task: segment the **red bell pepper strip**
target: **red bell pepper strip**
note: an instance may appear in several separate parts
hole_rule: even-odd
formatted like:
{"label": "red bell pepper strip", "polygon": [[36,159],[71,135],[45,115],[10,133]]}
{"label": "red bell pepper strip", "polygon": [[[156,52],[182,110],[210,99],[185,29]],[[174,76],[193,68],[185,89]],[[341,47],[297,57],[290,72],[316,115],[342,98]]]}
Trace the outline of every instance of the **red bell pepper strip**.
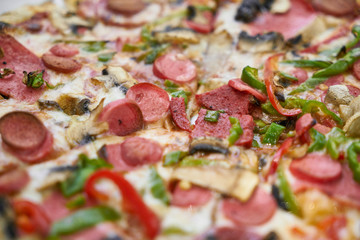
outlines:
{"label": "red bell pepper strip", "polygon": [[102,200],[105,200],[109,197],[95,188],[96,182],[100,179],[108,179],[113,181],[116,185],[120,191],[123,197],[123,208],[128,212],[136,215],[145,228],[145,232],[148,238],[152,239],[156,237],[159,232],[160,228],[160,222],[157,216],[148,208],[134,188],[132,186],[124,177],[117,173],[109,170],[103,169],[105,170],[100,170],[92,174],[88,179],[85,185],[85,190],[88,196]]}
{"label": "red bell pepper strip", "polygon": [[26,233],[30,234],[35,232],[40,234],[46,237],[50,229],[51,222],[50,220],[42,208],[38,205],[29,201],[25,200],[16,200],[12,203],[16,216],[16,223],[20,230]]}
{"label": "red bell pepper strip", "polygon": [[287,153],[292,144],[293,144],[294,138],[287,138],[282,144],[278,150],[275,154],[272,160],[269,171],[265,178],[267,179],[270,175],[272,175],[276,172],[279,165],[281,159],[283,155]]}
{"label": "red bell pepper strip", "polygon": [[275,55],[270,57],[266,60],[265,64],[264,75],[266,88],[269,100],[272,105],[281,115],[288,116],[294,116],[299,114],[303,111],[300,109],[296,109],[298,108],[292,109],[286,109],[281,106],[274,93],[275,87],[273,81],[274,76],[274,72],[277,68],[276,62],[277,58],[283,55],[284,54],[277,54]]}

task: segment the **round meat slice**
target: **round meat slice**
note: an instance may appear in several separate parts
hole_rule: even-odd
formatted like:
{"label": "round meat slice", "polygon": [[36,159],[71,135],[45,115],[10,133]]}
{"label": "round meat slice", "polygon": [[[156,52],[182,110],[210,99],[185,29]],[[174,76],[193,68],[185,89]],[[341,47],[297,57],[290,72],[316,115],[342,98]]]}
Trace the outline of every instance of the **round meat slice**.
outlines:
{"label": "round meat slice", "polygon": [[146,7],[145,3],[141,0],[130,0],[132,1],[126,0],[109,0],[107,3],[107,7],[111,10],[117,12],[127,14],[133,14],[137,13],[141,11]]}
{"label": "round meat slice", "polygon": [[133,137],[125,140],[121,145],[121,157],[125,163],[131,166],[138,166],[146,164],[157,163],[155,162],[161,161],[163,150],[161,146],[157,142],[143,138],[139,137]]}
{"label": "round meat slice", "polygon": [[252,95],[260,101],[262,102],[266,102],[267,98],[268,97],[264,94],[260,92],[249,86],[240,79],[233,79],[228,82],[228,84],[229,86],[241,92],[246,92]]}
{"label": "round meat slice", "polygon": [[43,62],[46,67],[55,71],[62,73],[72,73],[76,72],[81,69],[81,64],[74,60],[69,58],[62,57],[56,56],[52,54],[44,54],[42,57]]}
{"label": "round meat slice", "polygon": [[216,239],[217,240],[259,240],[264,239],[263,237],[255,233],[250,231],[249,229],[240,227],[236,226],[238,227],[221,227],[216,229],[212,229],[204,238],[199,238],[202,240]]}
{"label": "round meat slice", "polygon": [[0,175],[0,194],[9,194],[14,193],[19,191],[24,187],[25,187],[30,180],[30,178],[26,170],[18,168],[19,169],[14,169]]}
{"label": "round meat slice", "polygon": [[358,80],[360,81],[360,60],[358,60],[354,63],[353,68],[353,74],[357,79]]}
{"label": "round meat slice", "polygon": [[345,16],[354,13],[357,8],[358,8],[356,4],[356,0],[312,0],[312,5],[313,3],[314,8],[325,13],[330,14],[336,16]]}
{"label": "round meat slice", "polygon": [[41,121],[31,113],[18,111],[8,113],[1,118],[0,119],[0,133],[2,137],[3,142],[9,146],[16,149],[23,150],[32,150],[37,148],[42,145],[45,139],[47,132],[47,130]]}
{"label": "round meat slice", "polygon": [[132,133],[139,130],[143,127],[143,116],[139,107],[134,101],[127,99],[121,99],[112,102],[105,106],[102,112],[99,117],[99,121],[106,121],[109,125],[109,132],[116,135],[120,136],[124,136]]}
{"label": "round meat slice", "polygon": [[60,57],[64,57],[69,58],[74,56],[78,54],[79,52],[79,50],[75,47],[70,45],[62,44],[55,44],[50,50],[51,53],[55,55]]}
{"label": "round meat slice", "polygon": [[320,153],[309,153],[303,157],[292,161],[289,168],[293,175],[300,179],[308,180],[318,182],[326,182],[335,180],[340,178],[342,170],[340,162],[334,160],[328,155]]}
{"label": "round meat slice", "polygon": [[154,122],[162,118],[163,115],[168,111],[170,103],[168,93],[164,90],[157,86],[153,84],[147,83],[139,83],[130,88],[127,92],[126,97],[128,99],[135,101],[139,106],[143,115],[145,122]]}
{"label": "round meat slice", "polygon": [[360,89],[354,86],[350,85],[346,85],[349,90],[349,92],[352,96],[356,97],[360,95]]}
{"label": "round meat slice", "polygon": [[277,205],[275,199],[270,194],[259,188],[257,188],[251,197],[247,202],[243,203],[237,200],[233,199],[229,199],[223,200],[222,206],[222,210],[225,216],[231,220],[238,225],[259,225],[264,223],[268,221],[273,215],[277,209]]}
{"label": "round meat slice", "polygon": [[193,185],[188,189],[182,189],[179,183],[177,183],[172,193],[171,205],[186,208],[191,206],[194,207],[202,206],[206,204],[211,199],[212,195],[211,191],[207,189]]}
{"label": "round meat slice", "polygon": [[153,71],[154,75],[162,79],[169,79],[173,81],[178,83],[182,83],[189,82],[195,79],[197,75],[196,66],[190,60],[185,58],[184,56],[179,54],[170,53],[162,56],[156,59],[153,65]]}
{"label": "round meat slice", "polygon": [[192,131],[190,126],[190,122],[187,117],[186,112],[186,108],[184,100],[184,98],[178,98],[174,97],[171,99],[170,106],[171,114],[174,122],[176,125],[178,127],[183,130],[190,132]]}

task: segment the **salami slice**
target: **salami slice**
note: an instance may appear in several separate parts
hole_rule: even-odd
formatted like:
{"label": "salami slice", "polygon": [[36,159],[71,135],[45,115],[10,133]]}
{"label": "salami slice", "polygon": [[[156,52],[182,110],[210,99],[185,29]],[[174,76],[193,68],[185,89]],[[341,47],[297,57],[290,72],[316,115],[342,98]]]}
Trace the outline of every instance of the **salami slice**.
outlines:
{"label": "salami slice", "polygon": [[355,0],[325,0],[327,1],[321,0],[313,0],[312,3],[315,8],[316,9],[325,13],[330,14],[336,16],[343,16],[350,15],[356,12],[354,11],[358,8]]}
{"label": "salami slice", "polygon": [[162,118],[164,114],[168,111],[170,103],[169,96],[167,92],[159,87],[153,84],[149,83],[139,83],[130,88],[127,92],[126,98],[132,100],[136,102],[140,108],[145,121],[148,122],[154,122]]}
{"label": "salami slice", "polygon": [[133,14],[137,13],[141,11],[145,8],[145,5],[143,1],[141,0],[134,0],[130,1],[126,0],[109,0],[107,4],[107,7],[111,10],[122,13],[127,14]]}
{"label": "salami slice", "polygon": [[360,60],[358,60],[354,63],[353,68],[353,74],[360,82]]}
{"label": "salami slice", "polygon": [[[0,93],[8,97],[13,98],[17,100],[24,101],[29,103],[33,103],[37,101],[41,95],[44,90],[43,86],[36,89],[31,87],[27,87],[23,82],[24,71],[29,72],[44,70],[44,67],[41,61],[37,56],[27,49],[14,38],[11,36],[6,34],[0,33],[0,46],[4,56],[2,57],[0,62],[1,68],[7,68],[12,70],[16,73],[0,80]],[[47,74],[44,74],[44,80],[47,81]]]}
{"label": "salami slice", "polygon": [[239,146],[243,146],[249,148],[253,145],[252,144],[254,135],[253,129],[254,130],[255,125],[253,119],[253,117],[249,115],[240,115],[242,116],[238,116],[238,118],[240,122],[240,124],[243,130],[243,134],[240,137],[235,143],[235,145]]}
{"label": "salami slice", "polygon": [[162,79],[169,79],[175,82],[180,83],[189,82],[195,79],[197,75],[196,66],[188,59],[181,55],[170,53],[162,56],[156,59],[153,66],[153,71],[154,75]]}
{"label": "salami slice", "polygon": [[259,225],[264,223],[268,221],[273,215],[276,212],[277,206],[276,202],[272,195],[259,188],[257,188],[250,199],[244,203],[234,199],[227,199],[223,200],[222,205],[222,211],[224,215],[236,224],[241,226],[252,225]]}
{"label": "salami slice", "polygon": [[207,189],[193,185],[188,189],[182,189],[180,185],[178,184],[177,184],[172,192],[171,205],[184,208],[191,207],[196,207],[205,205],[211,199],[212,195],[211,191]]}
{"label": "salami slice", "polygon": [[293,160],[290,165],[290,169],[291,173],[300,179],[308,179],[312,181],[319,182],[326,182],[336,180],[340,178],[342,170],[340,162],[334,160],[328,155],[320,153],[310,153],[299,159]]}
{"label": "salami slice", "polygon": [[326,135],[328,133],[331,131],[331,128],[328,127],[318,123],[316,124],[315,124],[313,128],[322,134]]}
{"label": "salami slice", "polygon": [[254,22],[250,24],[250,29],[251,35],[260,34],[271,31],[280,33],[287,39],[294,37],[298,34],[300,30],[304,28],[314,20],[316,16],[316,13],[310,4],[304,0],[291,0],[291,6],[290,10],[285,13],[281,14],[274,14],[267,12],[262,14],[258,16]]}
{"label": "salami slice", "polygon": [[139,137],[133,137],[125,140],[121,145],[121,149],[120,153],[123,160],[126,164],[132,166],[136,166],[154,163],[161,161],[163,150],[161,146],[157,142],[143,138]]}
{"label": "salami slice", "polygon": [[336,75],[329,78],[323,83],[329,87],[334,85],[338,85],[343,83],[345,79],[343,75],[341,73],[340,75]]}
{"label": "salami slice", "polygon": [[308,79],[308,75],[307,71],[301,68],[294,68],[291,72],[293,76],[297,78],[299,80],[294,84],[298,85],[302,84],[304,82]]}
{"label": "salami slice", "polygon": [[228,85],[241,92],[246,92],[252,95],[260,101],[262,102],[266,102],[267,98],[267,97],[265,94],[261,93],[248,85],[245,83],[240,79],[233,79],[229,81]]}
{"label": "salami slice", "polygon": [[70,58],[65,57],[61,57],[50,54],[47,53],[42,56],[42,58],[44,65],[48,68],[61,73],[72,73],[76,72],[81,69],[82,65],[76,61]]}
{"label": "salami slice", "polygon": [[4,173],[0,175],[0,194],[10,194],[15,193],[19,191],[24,187],[25,187],[30,180],[30,178],[26,170],[18,168],[17,168]]}
{"label": "salami slice", "polygon": [[247,114],[249,106],[249,94],[244,92],[240,92],[227,85],[225,85],[218,88],[208,92],[201,94],[196,94],[196,100],[199,105],[208,109],[213,110],[222,110],[229,114]]}
{"label": "salami slice", "polygon": [[252,232],[245,228],[239,227],[231,228],[233,227],[219,227],[221,228],[214,229],[212,233],[206,235],[206,238],[200,240],[216,239],[217,240],[260,240],[264,238],[262,237],[257,234]]}
{"label": "salami slice", "polygon": [[310,113],[306,113],[308,114],[305,114],[296,121],[295,129],[298,136],[302,136],[305,133],[312,127],[316,124],[316,120],[312,117]]}
{"label": "salami slice", "polygon": [[129,171],[134,169],[137,167],[128,165],[123,159],[121,155],[121,144],[117,143],[119,144],[112,144],[104,145],[99,151],[99,156],[106,160],[113,165],[114,169],[114,170],[121,171]]}
{"label": "salami slice", "polygon": [[356,97],[360,95],[360,89],[351,85],[346,85],[349,90],[349,92],[352,96]]}
{"label": "salami slice", "polygon": [[114,101],[105,106],[99,117],[99,120],[108,122],[109,126],[109,130],[110,132],[119,136],[124,136],[139,130],[143,127],[143,116],[139,107],[134,101],[127,99],[119,99],[121,100]]}
{"label": "salami slice", "polygon": [[172,118],[177,127],[178,127],[183,130],[190,132],[191,132],[190,122],[187,117],[185,105],[184,98],[179,98],[173,97],[170,102],[170,109],[172,117]]}
{"label": "salami slice", "polygon": [[63,44],[55,44],[50,50],[51,53],[55,55],[60,57],[64,57],[69,58],[74,56],[78,54],[79,52],[79,50],[74,46]]}

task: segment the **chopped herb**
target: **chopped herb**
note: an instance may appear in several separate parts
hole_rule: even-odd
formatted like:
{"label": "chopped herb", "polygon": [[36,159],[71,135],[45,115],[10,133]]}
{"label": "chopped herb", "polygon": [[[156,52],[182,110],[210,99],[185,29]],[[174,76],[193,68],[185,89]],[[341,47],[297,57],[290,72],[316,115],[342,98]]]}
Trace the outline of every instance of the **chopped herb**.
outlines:
{"label": "chopped herb", "polygon": [[170,201],[166,191],[166,189],[163,181],[154,167],[151,167],[150,170],[150,190],[153,196],[158,199],[162,201],[165,205],[168,205]]}
{"label": "chopped herb", "polygon": [[188,153],[187,152],[179,151],[174,151],[165,155],[164,160],[163,166],[170,166],[179,163],[181,159],[182,159],[188,155]]}
{"label": "chopped herb", "polygon": [[217,111],[207,110],[205,117],[204,115],[204,120],[205,120],[209,122],[218,122],[218,120],[220,115],[220,111]]}
{"label": "chopped herb", "polygon": [[0,73],[0,79],[5,78],[7,76],[8,76],[12,74],[16,74],[15,73],[12,69],[7,68],[3,68],[5,69],[2,69],[3,73]]}
{"label": "chopped herb", "polygon": [[111,53],[107,53],[99,54],[98,57],[98,61],[103,62],[107,62],[113,58],[113,56],[117,53],[115,52],[109,52]]}
{"label": "chopped herb", "polygon": [[262,143],[267,144],[276,145],[278,141],[281,134],[285,129],[285,127],[277,124],[275,123],[271,123],[270,127],[267,130],[263,139]]}

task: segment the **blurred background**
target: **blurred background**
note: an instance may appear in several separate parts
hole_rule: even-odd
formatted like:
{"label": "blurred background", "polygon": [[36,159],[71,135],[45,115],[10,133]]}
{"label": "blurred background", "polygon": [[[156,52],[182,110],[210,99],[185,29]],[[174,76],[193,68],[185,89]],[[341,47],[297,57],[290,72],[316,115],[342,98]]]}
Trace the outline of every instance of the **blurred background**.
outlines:
{"label": "blurred background", "polygon": [[[8,11],[13,10],[20,7],[24,5],[39,4],[47,1],[45,0],[0,0],[0,14],[1,14]],[[51,1],[54,2],[58,4],[60,7],[62,4],[63,0],[55,0]]]}

